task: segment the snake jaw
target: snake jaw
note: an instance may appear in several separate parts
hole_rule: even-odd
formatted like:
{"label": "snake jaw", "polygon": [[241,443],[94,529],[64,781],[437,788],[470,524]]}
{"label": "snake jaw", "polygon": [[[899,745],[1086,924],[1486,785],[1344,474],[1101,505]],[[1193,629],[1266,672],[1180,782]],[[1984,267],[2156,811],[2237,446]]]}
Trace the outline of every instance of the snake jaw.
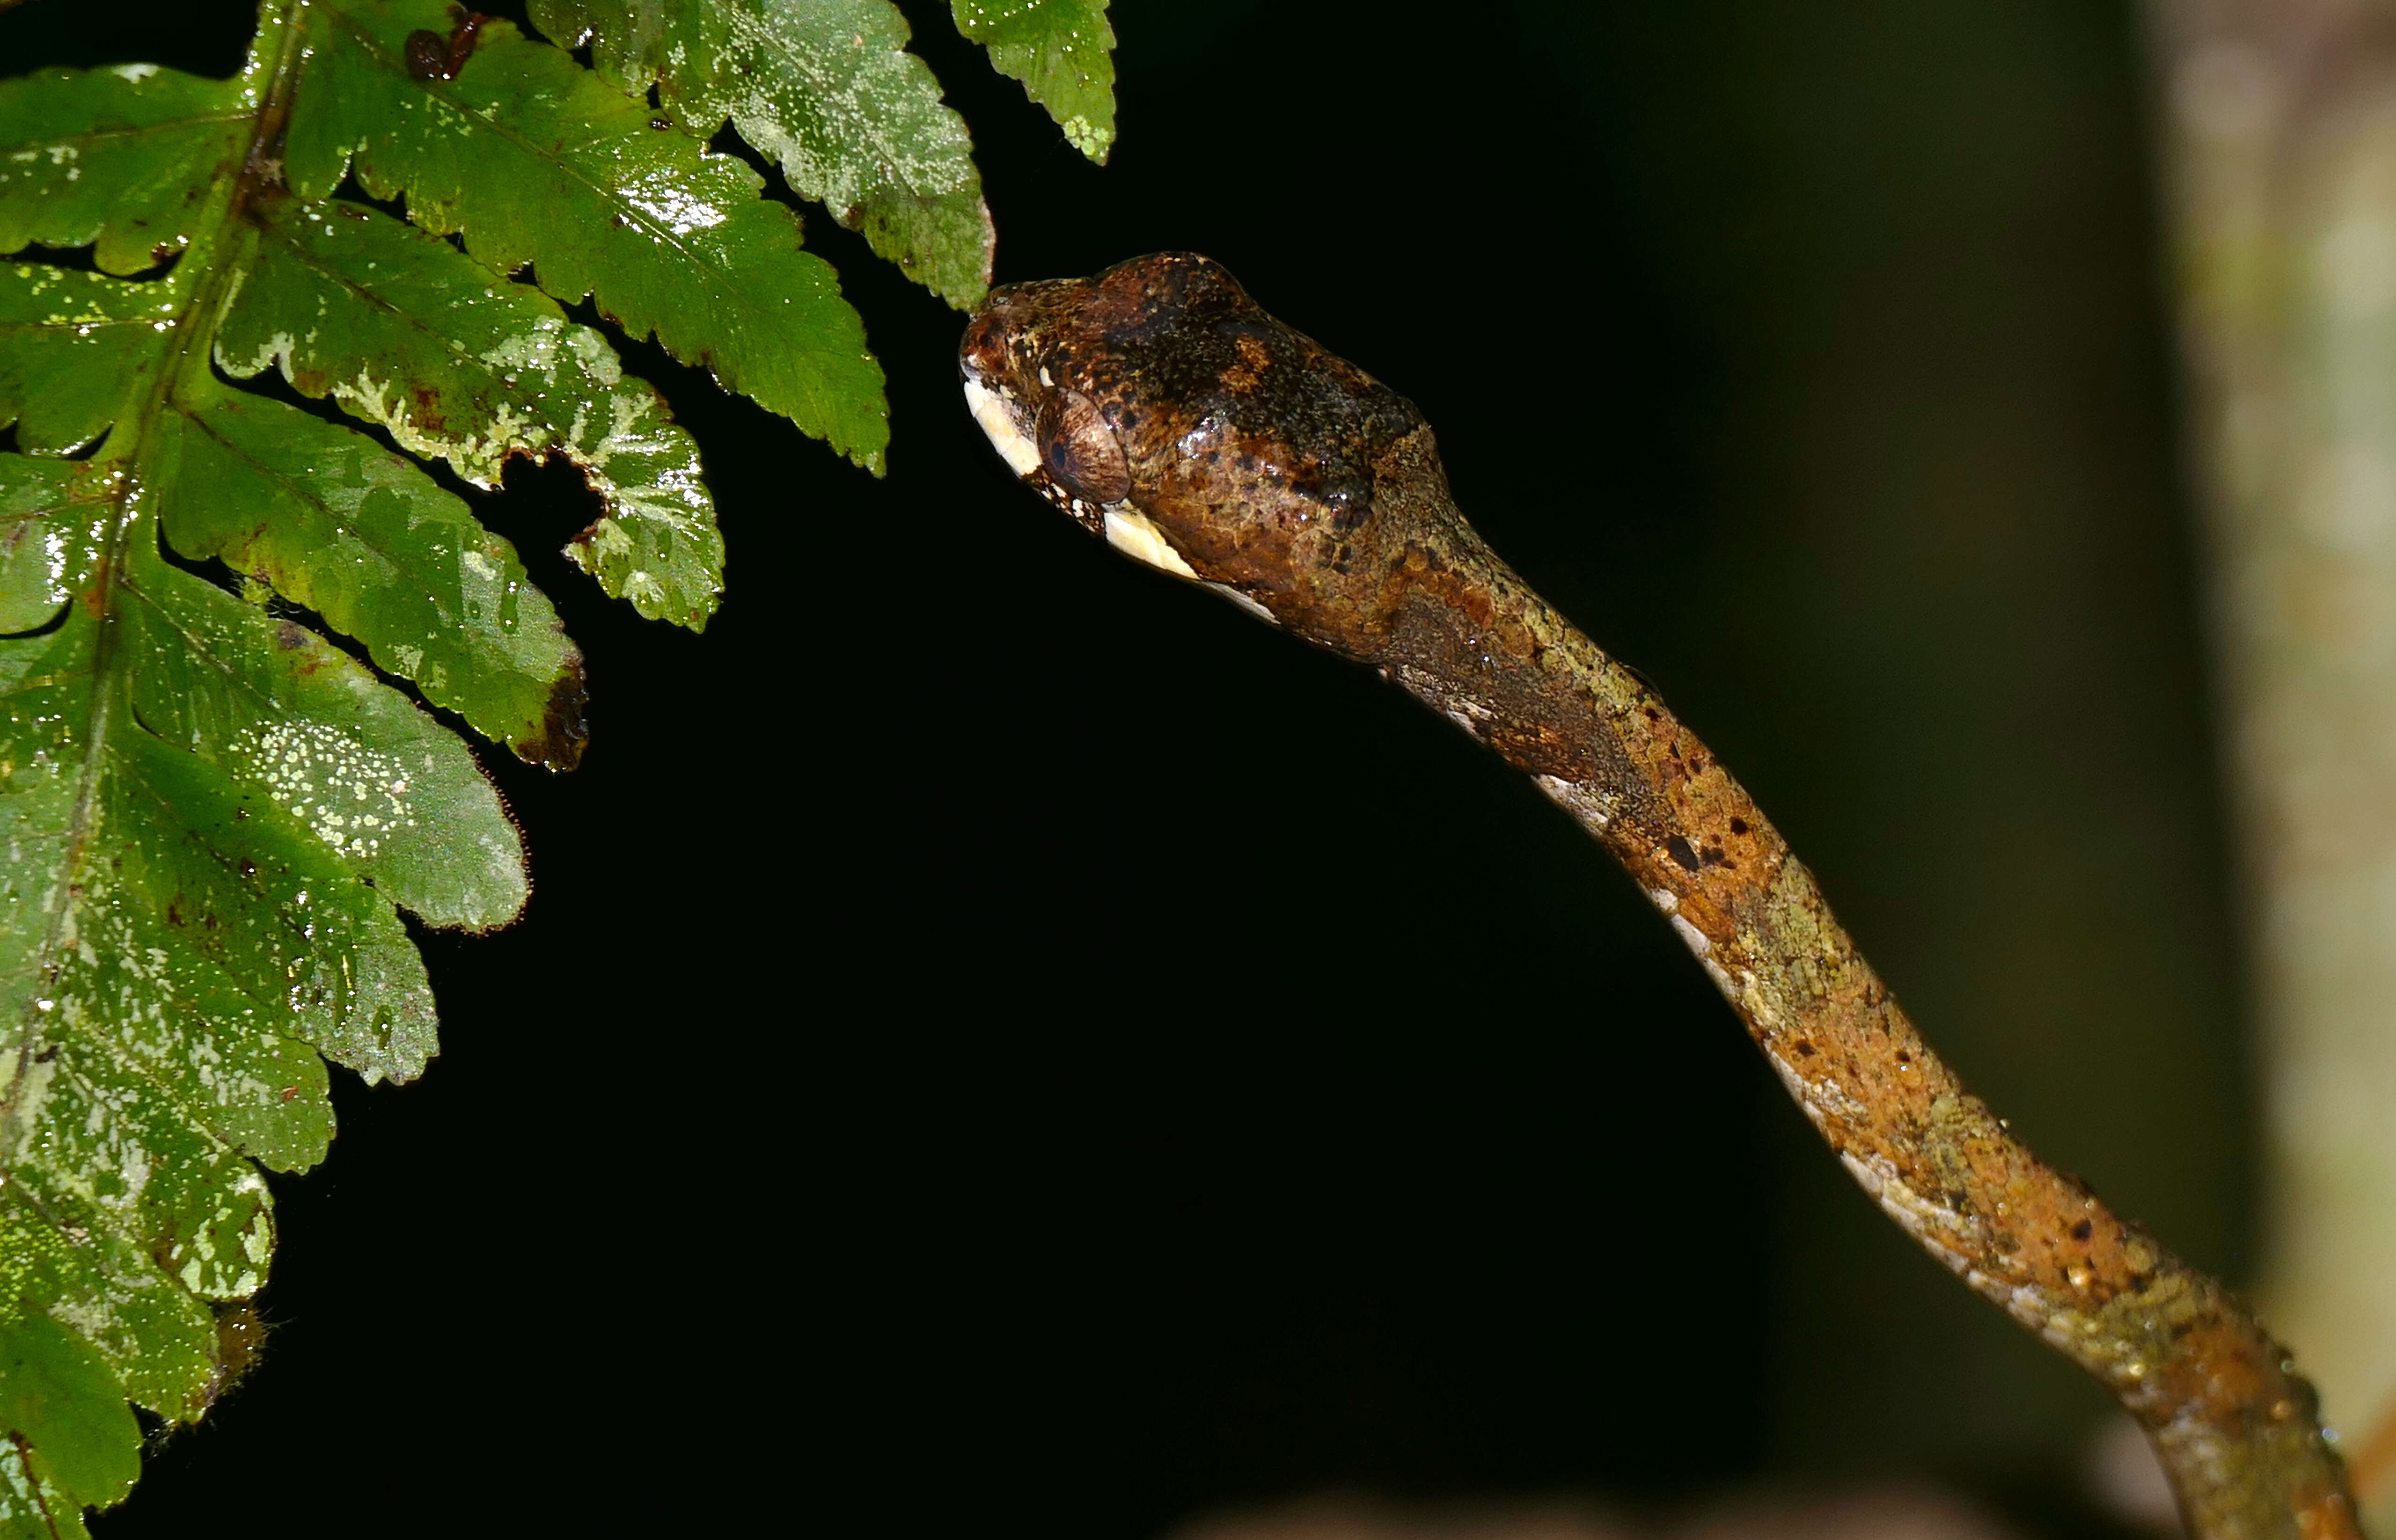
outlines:
{"label": "snake jaw", "polygon": [[1077,497],[1057,481],[1044,461],[1035,436],[1035,417],[1003,381],[994,383],[968,357],[962,365],[963,390],[968,412],[1012,473],[1092,534],[1104,535],[1106,507]]}
{"label": "snake jaw", "polygon": [[[968,356],[962,365],[963,388],[968,412],[1012,472],[1079,523],[1103,538],[1113,550],[1155,569],[1200,584],[1270,624],[1279,625],[1278,619],[1263,603],[1231,585],[1202,579],[1151,520],[1125,498],[1098,505],[1074,496],[1049,472],[1032,432],[1032,418],[1003,386],[996,390],[984,383],[982,372]],[[1046,369],[1040,370],[1043,384],[1052,384]]]}
{"label": "snake jaw", "polygon": [[[1182,578],[1204,581],[1156,525],[1125,498],[1101,503],[1075,495],[1058,479],[1045,461],[1035,436],[1037,415],[1024,407],[1008,386],[988,384],[970,339],[961,367],[964,395],[970,414],[1009,469],[1020,479],[1120,552],[1154,568]],[[1246,596],[1226,589],[1248,608],[1271,619],[1270,612]],[[1054,388],[1047,369],[1039,370],[1043,385]]]}
{"label": "snake jaw", "polygon": [[1184,578],[1199,580],[1199,577],[1151,520],[1126,502],[1118,502],[1102,508],[1103,536],[1111,548],[1152,567]]}
{"label": "snake jaw", "polygon": [[[1150,502],[1150,495],[1175,499],[1140,477],[1154,471],[1160,423],[1127,401],[1122,343],[1169,339],[1183,300],[1207,295],[1254,309],[1231,278],[1205,258],[1169,253],[1125,263],[1094,280],[1059,280],[1006,285],[993,291],[967,325],[959,348],[960,374],[968,412],[1015,476],[1119,552],[1157,570],[1201,585],[1272,625],[1283,622],[1244,576],[1212,571],[1216,551],[1201,539],[1193,551],[1171,511]],[[1245,455],[1245,447],[1226,445],[1227,430],[1219,413],[1173,437],[1181,462]],[[1250,339],[1237,355],[1252,370],[1268,355]],[[1277,459],[1266,473],[1279,475]]]}
{"label": "snake jaw", "polygon": [[1028,479],[1040,466],[1040,455],[1018,409],[1001,395],[983,384],[976,372],[968,369],[962,384],[969,413],[1015,475]]}

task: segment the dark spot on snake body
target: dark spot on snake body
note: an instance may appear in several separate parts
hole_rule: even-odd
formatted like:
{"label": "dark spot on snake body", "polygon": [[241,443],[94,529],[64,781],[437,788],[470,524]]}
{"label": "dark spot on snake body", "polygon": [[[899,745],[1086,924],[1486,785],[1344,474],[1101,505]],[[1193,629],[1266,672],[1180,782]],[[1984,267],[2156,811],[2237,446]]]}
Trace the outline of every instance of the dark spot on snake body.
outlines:
{"label": "dark spot on snake body", "polygon": [[1794,1045],[1798,1054],[1804,1056],[1813,1056],[1817,1054],[1817,1050],[1810,1041],[1800,1039]]}
{"label": "dark spot on snake body", "polygon": [[1734,816],[1728,820],[1728,827],[1731,834],[1743,836],[1749,832],[1749,826],[1742,817]]}
{"label": "dark spot on snake body", "polygon": [[1666,850],[1675,863],[1693,874],[1700,869],[1701,862],[1685,838],[1674,834],[1666,843]]}
{"label": "dark spot on snake body", "polygon": [[2070,1233],[2072,1239],[2079,1241],[2085,1242],[2091,1239],[2093,1232],[2093,1223],[2089,1220],[2084,1218],[2071,1227]]}
{"label": "dark spot on snake body", "polygon": [[2151,1275],[2143,1272],[2132,1274],[2127,1291],[2135,1294],[2142,1294],[2147,1292],[2153,1282]]}

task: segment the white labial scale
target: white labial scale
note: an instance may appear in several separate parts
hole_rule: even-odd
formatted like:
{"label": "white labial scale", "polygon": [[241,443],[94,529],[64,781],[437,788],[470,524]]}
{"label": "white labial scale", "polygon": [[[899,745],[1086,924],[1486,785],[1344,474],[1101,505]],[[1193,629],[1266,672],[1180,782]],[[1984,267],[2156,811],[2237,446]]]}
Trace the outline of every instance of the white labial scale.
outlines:
{"label": "white labial scale", "polygon": [[969,375],[962,383],[969,413],[1014,472],[1020,477],[1030,474],[1041,463],[1037,447],[1018,420],[1018,414],[1011,405]]}
{"label": "white labial scale", "polygon": [[1109,544],[1116,550],[1157,569],[1195,581],[1197,575],[1147,516],[1125,504],[1111,504],[1102,509],[1104,531]]}

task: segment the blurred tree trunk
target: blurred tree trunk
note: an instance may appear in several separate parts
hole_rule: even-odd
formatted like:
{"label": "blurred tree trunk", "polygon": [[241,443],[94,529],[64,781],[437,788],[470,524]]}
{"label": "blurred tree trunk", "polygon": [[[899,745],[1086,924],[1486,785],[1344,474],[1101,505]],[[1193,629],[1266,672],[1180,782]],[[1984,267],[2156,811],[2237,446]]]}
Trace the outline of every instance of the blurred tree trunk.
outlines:
{"label": "blurred tree trunk", "polygon": [[[2396,1399],[2396,7],[2384,0],[2147,0],[2158,60],[2165,181],[2176,226],[2177,297],[2190,387],[2192,470],[2210,544],[2214,631],[2243,871],[2264,1088],[2266,1259],[2258,1281],[2265,1318],[2295,1350],[2352,1447]],[[2364,1501],[2385,1533],[2396,1499],[2385,1482]]]}

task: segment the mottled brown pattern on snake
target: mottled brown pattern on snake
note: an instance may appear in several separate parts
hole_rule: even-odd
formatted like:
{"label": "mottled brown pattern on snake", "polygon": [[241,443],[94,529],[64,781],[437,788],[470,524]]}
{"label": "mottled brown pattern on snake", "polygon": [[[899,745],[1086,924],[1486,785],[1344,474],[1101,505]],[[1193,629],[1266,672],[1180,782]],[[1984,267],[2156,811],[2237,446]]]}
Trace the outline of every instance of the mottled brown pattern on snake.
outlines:
{"label": "mottled brown pattern on snake", "polygon": [[2174,1476],[2191,1533],[2207,1540],[2359,1536],[2341,1467],[2322,1437],[2312,1391],[2235,1298],[2105,1208],[2081,1183],[2043,1164],[1937,1059],[1827,908],[1813,880],[1738,784],[1649,690],[1556,613],[1486,548],[1452,502],[1431,431],[1410,402],[1262,312],[1218,265],[1192,254],[1163,254],[1121,264],[1095,277],[996,289],[968,326],[960,357],[974,414],[1022,478],[1085,525],[1141,560],[1216,587],[1310,641],[1378,670],[1526,772],[1622,863],[1687,942],[1827,1143],[1893,1219],[1974,1288],[2105,1383],[2148,1429]]}

